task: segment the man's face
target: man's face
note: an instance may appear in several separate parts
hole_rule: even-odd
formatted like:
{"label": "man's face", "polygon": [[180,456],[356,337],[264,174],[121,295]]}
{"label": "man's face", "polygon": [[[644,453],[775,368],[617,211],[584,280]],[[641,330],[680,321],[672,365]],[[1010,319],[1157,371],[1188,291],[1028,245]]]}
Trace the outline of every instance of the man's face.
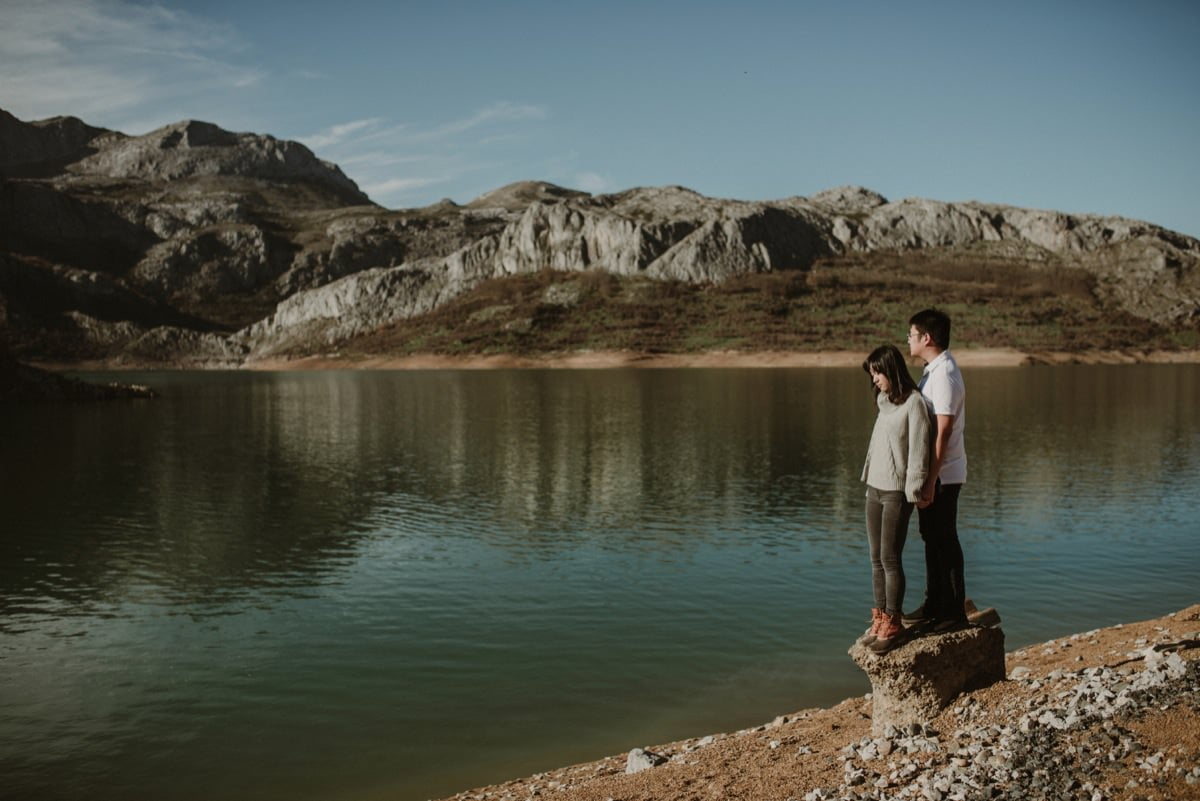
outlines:
{"label": "man's face", "polygon": [[918,331],[915,326],[910,326],[910,331],[908,337],[909,352],[911,356],[919,356],[925,347],[929,339],[928,334],[924,334]]}

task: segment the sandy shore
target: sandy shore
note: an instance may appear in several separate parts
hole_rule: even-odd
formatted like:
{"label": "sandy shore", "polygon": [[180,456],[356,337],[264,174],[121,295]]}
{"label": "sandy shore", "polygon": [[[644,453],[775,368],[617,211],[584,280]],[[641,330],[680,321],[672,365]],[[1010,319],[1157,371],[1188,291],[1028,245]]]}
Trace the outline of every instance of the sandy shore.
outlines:
{"label": "sandy shore", "polygon": [[[869,784],[845,788],[847,749],[870,736],[870,695],[845,700],[832,708],[796,711],[756,728],[657,745],[629,743],[671,759],[665,764],[634,774],[625,774],[627,753],[452,795],[453,801],[676,801],[711,799],[798,801],[839,787],[850,798],[905,797],[900,789],[880,790]],[[1032,708],[1072,695],[1073,686],[1102,670],[1132,685],[1157,655],[1178,654],[1186,664],[1200,659],[1200,608],[1198,604],[1160,618],[1069,635],[1006,654],[1009,679],[960,697],[931,722],[945,764],[952,762],[948,752],[967,747],[961,732],[1012,726]],[[1161,693],[1149,708],[1121,707],[1130,710],[1104,723],[1096,722],[1063,731],[1050,731],[1041,756],[1049,763],[1053,754],[1084,755],[1113,728],[1134,744],[1132,751],[1101,759],[1098,771],[1081,779],[1076,789],[1086,797],[1104,801],[1200,799],[1200,690],[1185,680],[1158,692],[1174,693],[1174,703],[1164,703]],[[1057,793],[1022,786],[1020,780],[1002,789],[1009,797],[1056,798]],[[939,754],[912,757],[927,760],[932,774]],[[876,759],[879,771],[886,773],[888,760]],[[1194,771],[1196,781],[1187,782],[1185,774]],[[856,669],[847,656],[847,669]]]}
{"label": "sandy shore", "polygon": [[[722,351],[676,354],[653,354],[625,351],[595,351],[542,356],[488,355],[456,356],[430,354],[395,357],[346,358],[334,355],[289,359],[266,359],[246,363],[245,369],[268,370],[341,369],[532,369],[558,368],[579,369],[643,368],[771,368],[858,367],[866,354],[860,350],[810,352],[768,351],[752,352]],[[1135,350],[1072,352],[1043,351],[1029,352],[1006,348],[989,349],[956,349],[952,352],[963,367],[1007,367],[1041,364],[1126,364],[1149,363],[1200,363],[1200,350],[1182,351],[1141,351]]]}
{"label": "sandy shore", "polygon": [[[531,356],[509,354],[469,355],[421,354],[399,356],[372,356],[368,357],[328,354],[296,358],[269,358],[252,360],[240,365],[199,366],[186,364],[142,363],[128,361],[32,362],[33,366],[46,370],[65,371],[196,369],[238,369],[268,371],[342,369],[386,370],[495,369],[744,368],[859,367],[867,352],[856,350],[831,350],[827,351],[716,351],[662,354],[631,351],[587,351]],[[952,350],[959,364],[965,367],[1010,367],[1035,365],[1084,364],[1200,364],[1200,350],[1163,351],[1121,350],[1102,350],[1075,352],[1055,351],[1024,351],[1008,348]]]}

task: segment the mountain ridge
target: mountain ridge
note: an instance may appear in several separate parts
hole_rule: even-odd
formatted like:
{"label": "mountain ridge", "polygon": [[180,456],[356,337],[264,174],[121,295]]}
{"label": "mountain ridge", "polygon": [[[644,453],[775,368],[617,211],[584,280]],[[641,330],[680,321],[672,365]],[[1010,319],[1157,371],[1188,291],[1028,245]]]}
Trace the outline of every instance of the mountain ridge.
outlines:
{"label": "mountain ridge", "polygon": [[769,202],[711,198],[681,186],[640,187],[598,196],[540,181],[522,181],[500,187],[461,206],[448,201],[421,209],[388,210],[374,204],[336,165],[320,160],[301,144],[265,135],[229,132],[211,123],[187,119],[134,138],[65,116],[26,124],[0,109],[0,235],[0,318],[14,350],[25,359],[99,359],[229,366],[286,353],[315,353],[451,304],[487,281],[540,273],[602,272],[623,279],[724,286],[734,279],[769,273],[813,274],[814,266],[937,253],[986,253],[988,259],[1018,265],[1028,281],[1040,268],[1074,271],[1086,277],[1097,314],[1121,314],[1167,329],[1192,329],[1200,320],[1200,241],[1149,223],[1115,216],[1076,215],[973,201],[955,203],[918,198],[892,201],[865,187],[845,186]]}

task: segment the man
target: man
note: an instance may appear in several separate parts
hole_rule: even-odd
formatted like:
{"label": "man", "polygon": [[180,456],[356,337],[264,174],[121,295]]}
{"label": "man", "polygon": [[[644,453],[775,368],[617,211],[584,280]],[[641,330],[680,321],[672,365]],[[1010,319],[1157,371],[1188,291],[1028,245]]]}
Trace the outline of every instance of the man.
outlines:
{"label": "man", "polygon": [[965,410],[965,388],[959,368],[949,350],[951,325],[949,316],[937,309],[926,309],[911,317],[908,341],[910,354],[927,363],[918,385],[936,417],[936,439],[928,476],[918,503],[919,527],[925,546],[927,584],[925,602],[918,609],[903,616],[905,623],[916,624],[936,632],[952,631],[966,625],[963,555],[957,533],[957,512],[958,496],[967,474],[967,459],[964,446]]}

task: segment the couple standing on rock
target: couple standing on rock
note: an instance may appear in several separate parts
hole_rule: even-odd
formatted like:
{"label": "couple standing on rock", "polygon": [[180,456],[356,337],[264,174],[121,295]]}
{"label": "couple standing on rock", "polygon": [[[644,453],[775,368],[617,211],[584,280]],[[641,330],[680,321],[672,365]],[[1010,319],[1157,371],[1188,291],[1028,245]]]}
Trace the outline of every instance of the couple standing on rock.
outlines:
{"label": "couple standing on rock", "polygon": [[[965,421],[965,388],[959,368],[950,352],[950,319],[944,312],[929,308],[912,316],[908,338],[909,354],[927,363],[919,384],[914,381],[898,348],[888,344],[875,349],[862,364],[875,389],[878,411],[862,476],[866,484],[866,515],[874,598],[871,626],[859,641],[877,653],[886,653],[907,640],[911,633],[905,626],[941,633],[966,626],[963,556],[956,527],[958,494],[966,478],[967,461],[963,441]],[[901,612],[906,583],[901,559],[913,506],[918,509],[919,529],[924,540],[927,583],[924,603],[912,613]]]}

